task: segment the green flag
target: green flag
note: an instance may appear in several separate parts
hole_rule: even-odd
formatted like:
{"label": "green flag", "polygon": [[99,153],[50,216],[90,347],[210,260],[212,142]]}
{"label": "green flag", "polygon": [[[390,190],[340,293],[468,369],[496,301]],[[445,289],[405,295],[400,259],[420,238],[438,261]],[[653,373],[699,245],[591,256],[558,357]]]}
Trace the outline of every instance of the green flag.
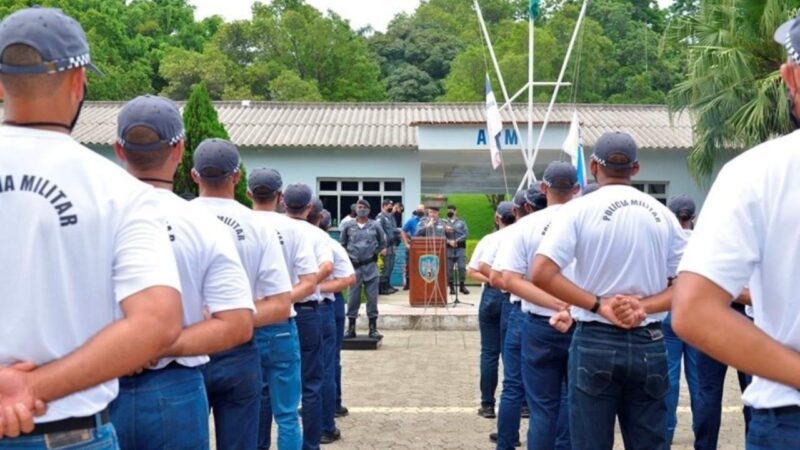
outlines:
{"label": "green flag", "polygon": [[529,9],[530,17],[534,19],[538,18],[538,17],[540,10],[540,0],[530,0],[530,7]]}

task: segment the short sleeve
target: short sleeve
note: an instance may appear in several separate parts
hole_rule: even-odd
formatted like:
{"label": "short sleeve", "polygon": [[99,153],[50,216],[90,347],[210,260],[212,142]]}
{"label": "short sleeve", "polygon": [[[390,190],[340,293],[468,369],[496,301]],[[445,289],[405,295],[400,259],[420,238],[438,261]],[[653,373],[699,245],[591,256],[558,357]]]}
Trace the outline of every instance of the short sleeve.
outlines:
{"label": "short sleeve", "polygon": [[688,242],[688,235],[681,227],[674,215],[669,214],[670,219],[670,235],[669,252],[667,260],[667,274],[668,278],[673,278],[677,276],[678,271],[678,267],[683,257],[686,246]]}
{"label": "short sleeve", "polygon": [[210,313],[239,309],[246,309],[255,310],[249,280],[240,260],[235,244],[229,237],[229,233],[223,226],[212,221],[210,225],[219,226],[213,233],[207,233],[206,239],[208,244],[207,266],[203,282],[202,295],[204,302]]}
{"label": "short sleeve", "polygon": [[262,251],[256,286],[255,298],[260,299],[266,296],[270,296],[292,291],[292,285],[277,235],[264,228],[260,237],[262,241]]}
{"label": "short sleeve", "polygon": [[301,239],[299,233],[295,233],[294,240],[294,244],[296,248],[295,258],[293,262],[293,266],[294,274],[299,277],[305,275],[314,274],[318,272],[319,268],[314,250],[310,241],[305,239]]}
{"label": "short sleeve", "polygon": [[180,292],[180,280],[173,251],[169,240],[166,221],[162,214],[158,211],[156,194],[150,188],[142,191],[137,191],[131,202],[126,205],[119,223],[114,242],[113,273],[113,282],[116,301],[121,302],[125,299],[146,289],[158,286],[172,287]]}
{"label": "short sleeve", "polygon": [[[330,239],[327,235],[319,234],[315,240],[316,241],[314,247],[315,254],[318,265],[316,266],[318,267],[324,263],[328,262],[333,263],[334,261],[333,252],[330,243]],[[320,230],[321,233],[325,233],[324,232]]]}
{"label": "short sleeve", "polygon": [[355,270],[353,265],[343,247],[332,239],[330,245],[334,248],[335,256],[333,275],[334,278],[345,278],[355,274]]}
{"label": "short sleeve", "polygon": [[480,261],[481,255],[485,246],[485,243],[490,236],[486,236],[478,242],[472,254],[469,262],[468,267],[469,268],[476,271],[480,271]]}
{"label": "short sleeve", "polygon": [[493,270],[500,271],[507,271],[527,275],[529,263],[526,260],[526,250],[522,238],[523,236],[521,232],[524,228],[520,228],[499,243],[493,266]]}
{"label": "short sleeve", "polygon": [[553,220],[537,251],[537,255],[542,255],[552,260],[562,270],[569,266],[574,260],[577,242],[578,217],[576,213],[576,209],[572,207],[574,203],[570,203],[563,207]]}
{"label": "short sleeve", "polygon": [[722,170],[709,193],[696,226],[679,267],[679,272],[692,272],[707,278],[719,286],[733,296],[737,296],[749,281],[760,258],[764,226],[762,212],[760,208],[761,200],[757,197],[753,183],[741,181],[750,178],[735,160]]}

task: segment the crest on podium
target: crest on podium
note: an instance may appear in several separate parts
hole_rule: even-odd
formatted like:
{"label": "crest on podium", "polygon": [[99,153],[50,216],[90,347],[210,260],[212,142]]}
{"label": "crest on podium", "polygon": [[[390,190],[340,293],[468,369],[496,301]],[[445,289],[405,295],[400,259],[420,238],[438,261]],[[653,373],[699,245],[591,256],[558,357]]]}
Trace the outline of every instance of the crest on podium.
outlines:
{"label": "crest on podium", "polygon": [[427,283],[432,283],[437,280],[440,268],[440,264],[439,257],[435,255],[424,255],[419,257],[419,276]]}

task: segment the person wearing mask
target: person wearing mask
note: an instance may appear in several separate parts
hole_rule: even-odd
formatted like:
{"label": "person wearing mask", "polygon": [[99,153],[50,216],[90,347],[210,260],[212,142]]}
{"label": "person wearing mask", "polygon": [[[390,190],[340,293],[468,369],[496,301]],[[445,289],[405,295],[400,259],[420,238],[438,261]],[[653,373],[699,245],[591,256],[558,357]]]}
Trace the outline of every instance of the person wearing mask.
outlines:
{"label": "person wearing mask", "polygon": [[448,283],[451,295],[455,295],[455,283],[458,282],[459,286],[459,291],[463,294],[467,295],[471,292],[466,288],[466,269],[465,265],[466,251],[466,242],[469,234],[469,230],[466,222],[457,216],[457,209],[455,205],[448,205],[447,222],[452,231],[452,239],[448,240],[447,253],[446,251],[447,265]]}
{"label": "person wearing mask", "polygon": [[445,238],[451,230],[448,224],[440,218],[440,210],[439,206],[430,206],[428,209],[428,215],[420,220],[416,228],[415,236],[420,237],[436,237]]}
{"label": "person wearing mask", "polygon": [[125,170],[71,138],[86,94],[87,69],[94,70],[85,33],[79,23],[56,8],[22,8],[0,21],[0,70],[4,115],[0,133],[0,160],[2,187],[0,194],[0,287],[0,428],[0,444],[3,448],[46,449],[55,441],[74,449],[116,449],[118,444],[107,408],[118,393],[118,377],[137,371],[166,352],[182,334],[181,283],[156,190],[131,176]]}
{"label": "person wearing mask", "polygon": [[395,221],[395,229],[400,229],[403,225],[403,220],[404,207],[402,203],[398,202],[395,203],[392,211]]}
{"label": "person wearing mask", "polygon": [[[486,249],[495,247],[495,241],[499,231],[514,223],[516,219],[514,215],[514,205],[511,201],[500,202],[496,210],[494,221],[497,230],[481,239],[476,246],[467,269],[469,276],[483,283],[483,288],[479,308],[480,356],[480,377],[481,405],[478,411],[479,416],[490,419],[496,418],[495,406],[496,402],[495,398],[498,382],[499,361],[506,330],[506,324],[511,307],[508,293],[492,286],[488,276],[481,272],[481,260]],[[489,273],[490,267],[484,263],[485,268],[484,272]]]}
{"label": "person wearing mask", "polygon": [[345,225],[349,222],[355,220],[357,216],[357,205],[358,204],[354,203],[350,205],[350,214],[341,219],[339,226],[339,231],[343,230]]}
{"label": "person wearing mask", "polygon": [[356,323],[361,301],[361,292],[364,291],[367,299],[367,314],[369,322],[369,338],[374,339],[382,339],[382,335],[377,331],[378,307],[378,278],[377,261],[378,255],[385,255],[386,242],[385,234],[377,222],[369,218],[371,207],[367,200],[362,199],[357,202],[357,219],[346,225],[341,234],[340,243],[347,251],[356,273],[356,284],[350,289],[347,312],[348,324],[345,339],[350,339],[356,337]]}
{"label": "person wearing mask", "polygon": [[[674,215],[661,202],[631,186],[633,177],[638,174],[637,145],[631,136],[622,132],[608,132],[601,136],[594,147],[590,169],[602,188],[588,196],[572,201],[562,207],[538,248],[533,268],[533,283],[552,296],[573,306],[572,313],[577,322],[570,349],[568,368],[569,423],[572,445],[576,448],[613,449],[615,424],[618,417],[626,449],[666,449],[666,397],[669,387],[666,352],[661,324],[669,307],[672,293],[669,283],[675,276],[687,239]],[[564,274],[574,262],[574,279],[570,279]]]}
{"label": "person wearing mask", "polygon": [[384,233],[386,241],[386,252],[383,258],[383,265],[379,280],[379,295],[390,295],[399,291],[391,285],[391,275],[394,268],[396,251],[395,232],[396,226],[393,214],[394,202],[389,199],[385,199],[382,204],[382,211],[377,215],[376,220],[381,227]]}
{"label": "person wearing mask", "polygon": [[416,234],[417,227],[420,221],[425,215],[425,205],[419,204],[412,214],[412,217],[408,219],[402,227],[401,232],[401,236],[405,249],[405,254],[406,256],[404,270],[404,283],[403,290],[407,291],[410,289],[409,278],[409,264],[411,240]]}

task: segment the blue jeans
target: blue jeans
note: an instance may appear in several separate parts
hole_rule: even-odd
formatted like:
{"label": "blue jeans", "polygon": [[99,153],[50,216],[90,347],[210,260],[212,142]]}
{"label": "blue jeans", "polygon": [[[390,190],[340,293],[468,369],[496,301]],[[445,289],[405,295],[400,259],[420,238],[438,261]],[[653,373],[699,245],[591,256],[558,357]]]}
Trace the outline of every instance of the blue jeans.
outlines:
{"label": "blue jeans", "polygon": [[[668,369],[670,384],[670,389],[666,398],[667,404],[667,443],[669,444],[673,441],[674,433],[677,423],[677,410],[680,390],[681,364],[683,362],[689,393],[693,422],[696,414],[697,403],[699,398],[697,365],[698,351],[693,347],[683,342],[674,332],[671,325],[671,315],[670,313],[662,323],[662,329],[664,333],[668,362]],[[696,428],[693,423],[693,429]]]}
{"label": "blue jeans", "polygon": [[569,435],[569,420],[566,389],[569,352],[573,330],[566,333],[559,332],[550,325],[548,317],[530,314],[526,314],[522,324],[522,374],[527,402],[530,408],[530,420],[527,438],[528,450],[547,450],[557,449],[570,450],[571,446]]}
{"label": "blue jeans", "polygon": [[271,439],[272,418],[274,415],[278,428],[277,446],[279,450],[299,450],[302,445],[302,436],[297,410],[301,399],[300,347],[297,329],[294,318],[285,322],[255,329],[255,342],[260,354],[263,384],[262,389],[259,426],[258,449],[263,450],[270,449]]}
{"label": "blue jeans", "polygon": [[514,449],[519,439],[519,430],[521,419],[521,409],[526,396],[521,373],[521,326],[525,318],[518,305],[514,305],[509,316],[503,350],[504,372],[503,386],[497,419],[498,429],[497,450]]}
{"label": "blue jeans", "polygon": [[[96,428],[91,431],[91,436],[87,441],[67,447],[70,450],[116,450],[120,449],[114,427],[111,423],[109,423]],[[6,438],[0,439],[0,450],[46,450],[50,448],[47,444],[43,435],[33,436],[25,435],[17,438]]]}
{"label": "blue jeans", "polygon": [[123,377],[119,379],[119,394],[109,407],[111,421],[114,425],[122,449],[149,449],[158,450],[163,448],[192,450],[209,448],[209,431],[208,420],[209,408],[202,374],[200,368],[187,368],[174,363],[161,370],[147,370],[136,376]]}
{"label": "blue jeans", "polygon": [[479,307],[479,324],[481,345],[480,358],[480,377],[481,405],[495,407],[495,394],[498,383],[499,358],[501,353],[505,329],[502,319],[502,311],[506,303],[510,306],[509,295],[486,284],[483,290]]}
{"label": "blue jeans", "polygon": [[[724,384],[728,366],[699,351],[697,358],[698,382],[698,399],[696,403],[696,411],[694,416],[695,450],[715,449],[718,447],[718,441],[721,422],[722,403]],[[741,372],[737,372],[740,388],[742,393],[751,382],[751,377]],[[744,406],[743,411],[745,423],[745,433],[747,434],[751,416],[751,408]]]}
{"label": "blue jeans", "polygon": [[667,418],[666,397],[669,387],[666,350],[661,326],[657,323],[631,330],[626,330],[596,322],[582,322],[577,324],[570,350],[568,374],[570,427],[572,445],[578,449],[612,450],[614,442],[615,417],[618,417],[626,450],[664,450],[668,448],[665,431]]}
{"label": "blue jeans", "polygon": [[335,293],[334,309],[336,325],[336,350],[334,359],[336,386],[336,410],[340,409],[342,405],[341,367],[341,355],[342,345],[345,329],[345,320],[346,316],[345,309],[345,300],[342,293]]}
{"label": "blue jeans", "polygon": [[322,402],[323,367],[322,356],[322,325],[321,318],[316,302],[293,305],[297,314],[295,318],[300,339],[301,359],[302,401],[303,450],[318,450],[321,436]]}
{"label": "blue jeans", "polygon": [[218,450],[251,450],[257,447],[262,384],[260,355],[252,341],[211,356],[211,361],[203,367],[203,372],[209,405],[213,412],[215,427],[216,445]]}
{"label": "blue jeans", "polygon": [[335,356],[337,352],[336,323],[333,303],[329,301],[325,301],[320,304],[319,309],[322,327],[322,349],[321,354],[323,369],[322,396],[322,433],[334,433],[336,429],[335,417],[336,407],[336,381]]}
{"label": "blue jeans", "polygon": [[752,418],[746,440],[746,450],[783,450],[797,447],[800,442],[800,407],[791,407],[761,410],[757,409],[752,409]]}

